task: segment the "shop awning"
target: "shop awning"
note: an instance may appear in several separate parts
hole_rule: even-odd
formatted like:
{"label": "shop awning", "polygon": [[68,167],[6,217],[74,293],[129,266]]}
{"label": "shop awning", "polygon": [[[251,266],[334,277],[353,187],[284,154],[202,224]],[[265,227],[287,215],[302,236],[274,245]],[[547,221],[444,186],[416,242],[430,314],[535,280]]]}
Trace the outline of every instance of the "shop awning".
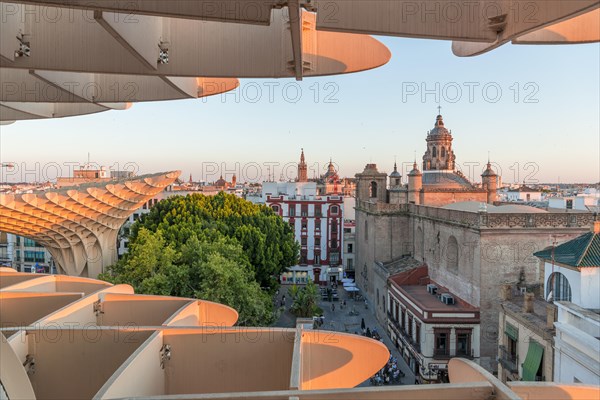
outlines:
{"label": "shop awning", "polygon": [[518,328],[508,323],[506,323],[505,328],[505,332],[508,337],[515,341],[518,341]]}
{"label": "shop awning", "polygon": [[534,381],[538,370],[540,366],[544,350],[544,348],[538,343],[532,340],[531,339],[525,361],[523,364],[522,381]]}

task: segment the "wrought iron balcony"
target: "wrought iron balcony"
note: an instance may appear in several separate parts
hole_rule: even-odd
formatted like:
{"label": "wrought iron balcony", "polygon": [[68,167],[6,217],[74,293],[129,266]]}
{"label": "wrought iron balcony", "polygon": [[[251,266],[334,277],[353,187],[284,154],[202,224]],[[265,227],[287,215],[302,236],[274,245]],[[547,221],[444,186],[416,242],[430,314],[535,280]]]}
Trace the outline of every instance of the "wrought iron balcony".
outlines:
{"label": "wrought iron balcony", "polygon": [[399,332],[402,339],[405,343],[413,347],[414,350],[418,353],[422,352],[421,351],[420,343],[414,340],[405,330],[389,311],[387,313],[388,319],[390,322],[396,329]]}

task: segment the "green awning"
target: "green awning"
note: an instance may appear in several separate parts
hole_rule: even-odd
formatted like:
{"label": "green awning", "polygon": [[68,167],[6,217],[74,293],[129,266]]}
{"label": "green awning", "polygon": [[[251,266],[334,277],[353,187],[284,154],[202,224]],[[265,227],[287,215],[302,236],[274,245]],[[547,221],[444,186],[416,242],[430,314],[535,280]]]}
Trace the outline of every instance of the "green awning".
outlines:
{"label": "green awning", "polygon": [[518,328],[508,323],[506,323],[505,326],[505,332],[508,337],[515,341],[518,341]]}
{"label": "green awning", "polygon": [[526,358],[522,366],[523,367],[522,378],[523,381],[535,381],[536,374],[539,369],[544,351],[544,348],[538,343],[532,340],[531,339],[529,346]]}

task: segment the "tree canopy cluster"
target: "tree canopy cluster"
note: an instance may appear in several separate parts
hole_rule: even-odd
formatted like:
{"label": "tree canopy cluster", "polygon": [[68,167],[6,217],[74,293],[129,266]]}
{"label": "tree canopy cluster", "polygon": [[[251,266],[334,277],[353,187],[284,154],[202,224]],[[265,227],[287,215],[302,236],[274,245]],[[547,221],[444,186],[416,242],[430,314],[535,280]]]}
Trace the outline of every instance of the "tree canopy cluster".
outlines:
{"label": "tree canopy cluster", "polygon": [[300,287],[293,285],[289,290],[289,294],[291,295],[293,302],[291,308],[292,313],[298,317],[309,318],[322,313],[322,310],[318,307],[319,291],[318,287],[310,278],[308,282],[304,287]]}
{"label": "tree canopy cluster", "polygon": [[268,207],[256,205],[232,195],[221,193],[215,196],[206,196],[199,194],[172,197],[157,203],[149,213],[143,216],[131,227],[128,253],[100,277],[114,283],[126,283],[132,285],[138,293],[192,297],[217,302],[231,306],[239,312],[239,325],[266,325],[272,322],[273,316],[271,295],[278,286],[277,277],[297,261],[299,249],[290,227]]}

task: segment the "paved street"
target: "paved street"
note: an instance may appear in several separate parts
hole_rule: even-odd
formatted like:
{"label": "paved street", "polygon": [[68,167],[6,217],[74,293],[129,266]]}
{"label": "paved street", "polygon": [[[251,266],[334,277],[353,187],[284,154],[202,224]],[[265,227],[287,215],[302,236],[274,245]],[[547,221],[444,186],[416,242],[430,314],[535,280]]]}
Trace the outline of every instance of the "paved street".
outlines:
{"label": "paved street", "polygon": [[[366,327],[371,329],[375,328],[381,336],[383,342],[394,357],[396,357],[398,367],[406,376],[400,380],[402,384],[414,384],[415,380],[414,375],[401,357],[399,353],[392,343],[387,333],[387,330],[377,322],[370,309],[365,309],[364,301],[355,301],[348,298],[348,295],[340,285],[338,292],[340,296],[340,301],[333,302],[336,311],[332,311],[330,302],[326,301],[320,301],[319,306],[323,309],[325,322],[320,329],[361,334],[361,319],[364,318]],[[287,294],[287,287],[282,285],[277,301],[277,305],[280,305],[279,301],[284,294],[286,298],[286,311],[282,313],[274,325],[280,327],[295,327],[295,317],[288,311],[291,304],[291,298]],[[341,301],[345,299],[347,304],[345,309],[341,309]],[[352,309],[358,312],[358,315],[349,315]],[[358,386],[370,386],[369,380]]]}

